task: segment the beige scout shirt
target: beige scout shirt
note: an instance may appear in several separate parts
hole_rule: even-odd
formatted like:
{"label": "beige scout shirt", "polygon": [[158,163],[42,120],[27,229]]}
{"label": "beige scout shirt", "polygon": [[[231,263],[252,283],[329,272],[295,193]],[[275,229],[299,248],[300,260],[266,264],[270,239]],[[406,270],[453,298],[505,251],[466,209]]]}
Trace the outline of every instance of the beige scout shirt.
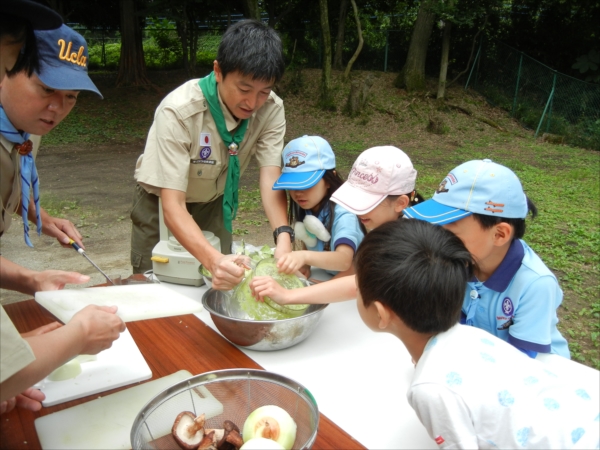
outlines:
{"label": "beige scout shirt", "polygon": [[[7,140],[4,136],[0,135],[0,204],[1,208],[0,219],[0,237],[10,227],[12,220],[11,214],[20,213],[21,195],[21,178],[19,174],[20,166],[20,156],[14,148],[15,144]],[[33,144],[33,149],[32,154],[35,159],[41,142],[41,136],[32,136],[29,137]]]}
{"label": "beige scout shirt", "polygon": [[[227,148],[220,137],[207,103],[197,80],[190,80],[166,96],[155,112],[155,118],[149,132],[144,152],[137,161],[134,177],[149,193],[159,195],[162,187],[186,192],[186,203],[204,203],[212,201],[224,193],[229,157]],[[283,145],[286,125],[283,102],[275,93],[271,92],[270,96],[261,108],[252,115],[238,153],[241,173],[245,171],[252,155],[256,156],[259,166],[281,166]],[[219,98],[228,130],[233,130],[239,125]]]}
{"label": "beige scout shirt", "polygon": [[0,384],[35,360],[35,356],[28,342],[24,339],[21,336],[8,316],[3,307],[0,308]]}

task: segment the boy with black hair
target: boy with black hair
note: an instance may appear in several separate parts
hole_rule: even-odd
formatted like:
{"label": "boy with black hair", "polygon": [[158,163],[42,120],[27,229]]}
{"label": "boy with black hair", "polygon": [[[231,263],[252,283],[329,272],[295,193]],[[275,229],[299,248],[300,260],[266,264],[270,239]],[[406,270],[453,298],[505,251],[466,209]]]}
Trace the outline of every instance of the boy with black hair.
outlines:
{"label": "boy with black hair", "polygon": [[525,219],[530,212],[534,218],[537,214],[537,209],[527,197],[516,174],[506,167],[487,159],[470,161],[455,168],[442,181],[432,199],[404,210],[405,216],[440,225],[451,231],[461,239],[473,257],[476,264],[474,275],[469,281],[462,308],[461,323],[481,328],[506,341],[534,359],[538,353],[551,353],[570,358],[567,342],[557,329],[558,318],[556,310],[562,302],[563,294],[555,276],[546,266],[535,252],[522,240],[525,230]]}
{"label": "boy with black hair", "polygon": [[407,394],[408,400],[420,420],[440,448],[542,448],[546,449],[599,448],[600,441],[598,424],[600,399],[597,383],[554,373],[542,362],[529,358],[512,346],[481,329],[458,324],[466,283],[474,268],[471,256],[459,238],[447,230],[422,221],[401,220],[386,223],[367,234],[357,252],[355,262],[358,291],[357,306],[362,320],[374,331],[391,333],[403,342],[415,362],[415,371]]}
{"label": "boy with black hair", "polygon": [[[273,229],[277,247],[276,256],[292,251],[293,233],[287,221],[285,192],[270,189],[281,173],[281,156],[286,125],[283,102],[272,90],[284,74],[284,61],[281,40],[275,31],[258,21],[244,20],[229,27],[221,41],[211,74],[199,80],[190,80],[169,94],[157,108],[144,151],[138,160],[135,172],[136,185],[132,213],[131,263],[135,274],[152,269],[152,251],[159,240],[159,196],[162,201],[165,223],[177,241],[212,273],[214,289],[230,289],[241,281],[245,269],[231,262],[243,263],[243,258],[231,254],[232,224],[238,205],[238,183],[240,174],[246,169],[252,155],[256,157],[260,172],[260,190],[264,209]],[[219,237],[224,255],[213,248],[203,235],[202,230],[210,231]]]}

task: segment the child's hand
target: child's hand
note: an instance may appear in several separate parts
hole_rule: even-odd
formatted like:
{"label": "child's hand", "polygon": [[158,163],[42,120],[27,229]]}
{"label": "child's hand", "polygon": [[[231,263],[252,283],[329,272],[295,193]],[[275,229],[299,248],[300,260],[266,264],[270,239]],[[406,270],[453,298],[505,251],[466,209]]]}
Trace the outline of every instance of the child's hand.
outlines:
{"label": "child's hand", "polygon": [[253,295],[258,301],[264,301],[265,296],[270,298],[277,303],[284,305],[287,303],[285,298],[288,290],[279,285],[271,276],[254,276],[250,283],[250,288]]}
{"label": "child's hand", "polygon": [[277,267],[279,271],[288,274],[293,274],[301,270],[304,266],[308,264],[307,259],[308,251],[295,251],[284,255],[279,258],[277,262]]}

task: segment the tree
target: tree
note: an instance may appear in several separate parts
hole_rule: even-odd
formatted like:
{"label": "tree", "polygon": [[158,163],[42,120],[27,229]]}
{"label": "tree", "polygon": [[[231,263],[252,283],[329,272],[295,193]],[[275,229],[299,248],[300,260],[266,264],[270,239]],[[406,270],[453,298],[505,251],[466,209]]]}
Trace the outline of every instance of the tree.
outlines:
{"label": "tree", "polygon": [[[443,99],[445,95],[446,82],[448,66],[451,34],[452,22],[451,20],[440,20],[441,24],[443,25],[442,48],[438,86],[437,99]],[[453,10],[453,0],[449,0],[447,5],[449,10]]]}
{"label": "tree", "polygon": [[360,22],[360,18],[358,13],[358,9],[355,0],[351,0],[357,28],[357,33],[359,42],[356,50],[354,54],[348,63],[348,64],[344,73],[344,78],[348,78],[351,68],[354,63],[358,57],[362,49],[364,41],[363,39],[363,35]]}
{"label": "tree", "polygon": [[345,31],[345,24],[347,15],[348,7],[348,0],[341,0],[340,4],[340,8],[338,26],[338,30],[336,40],[336,47],[333,64],[333,68],[337,70],[342,70],[343,65],[342,56],[344,39]]}
{"label": "tree", "polygon": [[423,90],[425,87],[425,65],[429,40],[432,31],[435,15],[432,7],[435,0],[422,0],[413,30],[406,62],[403,68],[396,79],[395,83],[396,87],[405,88],[410,91],[417,90]]}
{"label": "tree", "polygon": [[250,19],[261,20],[261,12],[259,6],[258,0],[242,0],[242,4],[244,12],[245,17]]}
{"label": "tree", "polygon": [[326,110],[336,110],[332,96],[331,87],[331,59],[332,55],[331,48],[331,39],[329,25],[327,0],[319,0],[320,20],[322,34],[323,50],[323,63],[321,87],[321,93],[319,103],[321,107]]}
{"label": "tree", "polygon": [[263,1],[263,5],[265,5],[268,15],[268,25],[273,28],[286,16],[290,13],[300,4],[300,0],[271,0],[267,1]]}
{"label": "tree", "polygon": [[136,12],[135,0],[120,0],[121,12],[121,49],[119,67],[116,84],[118,86],[137,86],[150,85],[151,83],[146,74],[146,68],[142,43],[142,35],[140,25],[140,19]]}

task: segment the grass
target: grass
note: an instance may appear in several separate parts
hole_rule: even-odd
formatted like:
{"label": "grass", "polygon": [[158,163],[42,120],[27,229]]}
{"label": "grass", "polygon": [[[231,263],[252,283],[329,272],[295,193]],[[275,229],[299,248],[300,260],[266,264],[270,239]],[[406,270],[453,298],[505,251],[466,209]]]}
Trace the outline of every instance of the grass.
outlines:
{"label": "grass", "polygon": [[[367,148],[378,145],[394,145],[403,149],[411,158],[418,172],[417,190],[426,198],[430,197],[439,183],[451,169],[468,160],[489,158],[514,170],[521,180],[527,194],[539,209],[538,218],[528,221],[525,240],[556,275],[564,292],[563,304],[559,309],[559,329],[569,342],[573,359],[600,370],[600,152],[536,141],[532,131],[524,129],[505,112],[489,105],[484,98],[456,87],[447,89],[447,103],[460,105],[498,124],[498,129],[452,109],[440,110],[430,95],[410,94],[391,87],[395,73],[378,74],[365,111],[353,119],[342,114],[350,84],[334,72],[334,93],[337,111],[325,113],[316,108],[320,71],[303,70],[303,85],[297,90],[285,77],[279,89],[285,103],[287,123],[286,141],[307,134],[319,134],[329,141],[336,154],[338,171],[345,177],[357,156]],[[45,144],[140,143],[145,138],[156,107],[166,93],[185,81],[184,75],[171,72],[151,72],[152,80],[163,92],[113,88],[114,74],[100,74],[93,79],[105,96],[104,100],[82,95],[74,112],[54,131],[45,138]],[[244,236],[266,226],[257,181],[249,188],[240,190],[239,211],[233,234]],[[432,113],[442,120],[448,131],[442,135],[429,134],[425,129]],[[59,202],[56,207],[58,211],[78,206]],[[358,72],[352,75],[361,78],[366,73]],[[246,172],[245,178],[257,175]]]}

